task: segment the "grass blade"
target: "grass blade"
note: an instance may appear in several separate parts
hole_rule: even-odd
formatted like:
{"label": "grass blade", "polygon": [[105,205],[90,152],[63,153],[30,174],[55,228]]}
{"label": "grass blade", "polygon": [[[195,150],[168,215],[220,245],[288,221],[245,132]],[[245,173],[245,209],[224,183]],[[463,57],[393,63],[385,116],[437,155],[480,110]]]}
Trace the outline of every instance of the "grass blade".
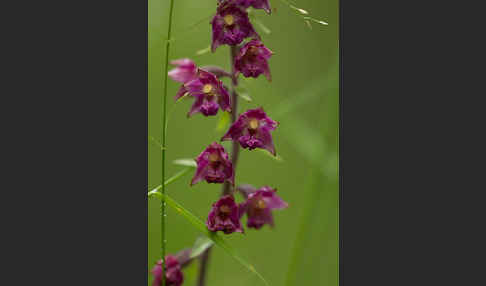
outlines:
{"label": "grass blade", "polygon": [[191,167],[196,168],[197,166],[197,165],[194,159],[189,158],[185,158],[183,159],[178,159],[173,161],[173,163],[177,165]]}
{"label": "grass blade", "polygon": [[208,230],[204,222],[170,197],[159,192],[149,191],[149,197],[154,196],[158,197],[161,199],[165,198],[166,203],[171,207],[179,214],[188,220],[194,227],[200,231],[228,254],[263,281],[265,285],[269,285],[267,281],[263,277],[260,273],[257,272],[255,268],[237,253],[237,252],[225,239],[215,232],[212,232]]}
{"label": "grass blade", "polygon": [[218,132],[222,132],[226,130],[230,124],[231,119],[230,114],[229,112],[223,112],[221,114],[216,127],[216,131]]}
{"label": "grass blade", "polygon": [[197,257],[207,249],[213,245],[214,243],[212,240],[207,237],[198,237],[195,242],[193,248],[192,246],[192,251],[190,257],[193,258]]}
{"label": "grass blade", "polygon": [[167,148],[164,148],[160,142],[152,136],[149,136],[149,139],[162,150],[164,150]]}
{"label": "grass blade", "polygon": [[278,154],[275,156],[269,152],[269,151],[265,149],[259,149],[261,148],[257,149],[255,150],[257,150],[262,154],[263,154],[268,157],[269,157],[274,160],[278,162],[282,162],[284,161],[282,157]]}
{"label": "grass blade", "polygon": [[[190,168],[186,168],[177,173],[170,178],[165,181],[164,185],[166,186],[172,183],[180,178],[189,172],[189,171],[194,168],[188,167]],[[156,186],[153,190],[148,193],[149,197],[152,196],[152,193],[156,193],[157,192],[161,189],[162,185]]]}

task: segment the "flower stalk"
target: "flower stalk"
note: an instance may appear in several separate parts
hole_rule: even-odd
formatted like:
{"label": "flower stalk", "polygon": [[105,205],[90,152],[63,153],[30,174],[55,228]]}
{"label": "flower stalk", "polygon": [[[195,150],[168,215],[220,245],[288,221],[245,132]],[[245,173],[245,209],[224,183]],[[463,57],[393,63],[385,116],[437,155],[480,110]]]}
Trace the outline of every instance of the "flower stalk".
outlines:
{"label": "flower stalk", "polygon": [[[236,91],[238,84],[238,80],[235,72],[234,63],[237,54],[238,48],[237,46],[230,46],[230,55],[231,77],[231,111],[232,109],[231,118],[231,125],[235,122],[237,118],[238,108],[238,95]],[[211,248],[210,246],[209,248],[205,250],[201,257],[198,280],[197,286],[204,286],[205,284],[207,274],[206,274],[208,267]],[[237,141],[233,141],[232,144],[231,158],[231,162],[233,167],[233,172],[235,172],[239,154],[239,144]],[[231,182],[225,181],[223,185],[222,190],[221,197],[231,194]]]}
{"label": "flower stalk", "polygon": [[161,142],[162,146],[161,155],[161,184],[162,188],[161,191],[163,195],[160,206],[161,212],[161,257],[163,258],[161,262],[161,285],[166,286],[166,258],[166,233],[165,229],[166,215],[166,209],[165,194],[166,190],[164,182],[165,182],[165,170],[166,148],[166,135],[167,107],[167,95],[168,73],[169,55],[172,23],[173,5],[174,0],[170,0],[169,16],[168,23],[167,35],[166,44],[164,80],[164,85],[162,103],[162,123]]}

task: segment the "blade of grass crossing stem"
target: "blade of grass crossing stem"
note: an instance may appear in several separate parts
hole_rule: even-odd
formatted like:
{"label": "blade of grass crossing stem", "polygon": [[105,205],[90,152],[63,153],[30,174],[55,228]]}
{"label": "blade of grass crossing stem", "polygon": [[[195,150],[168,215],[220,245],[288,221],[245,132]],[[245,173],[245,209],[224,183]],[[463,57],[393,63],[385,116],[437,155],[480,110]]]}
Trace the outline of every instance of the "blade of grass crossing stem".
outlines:
{"label": "blade of grass crossing stem", "polygon": [[173,161],[174,164],[177,165],[191,167],[196,168],[197,166],[197,164],[195,160],[191,158],[184,158],[182,159],[178,159]]}
{"label": "blade of grass crossing stem", "polygon": [[[166,186],[174,182],[185,175],[186,174],[193,168],[189,167],[190,168],[186,168],[177,173],[173,176],[165,181],[164,185]],[[162,186],[160,185],[153,189],[147,194],[151,197],[152,193],[157,192],[161,189]]]}
{"label": "blade of grass crossing stem", "polygon": [[165,198],[166,203],[171,207],[179,214],[189,221],[194,227],[200,231],[214,242],[218,246],[221,248],[228,254],[251,272],[257,276],[265,285],[269,285],[267,281],[263,277],[260,273],[257,272],[255,268],[238,254],[237,252],[226,240],[216,233],[208,230],[204,222],[170,197],[168,195],[164,195],[159,192],[155,192],[151,191],[148,196],[154,196],[158,197],[162,199]]}
{"label": "blade of grass crossing stem", "polygon": [[191,258],[194,258],[198,256],[203,253],[203,252],[214,244],[214,243],[210,238],[200,236],[202,237],[198,237],[195,242],[190,255]]}

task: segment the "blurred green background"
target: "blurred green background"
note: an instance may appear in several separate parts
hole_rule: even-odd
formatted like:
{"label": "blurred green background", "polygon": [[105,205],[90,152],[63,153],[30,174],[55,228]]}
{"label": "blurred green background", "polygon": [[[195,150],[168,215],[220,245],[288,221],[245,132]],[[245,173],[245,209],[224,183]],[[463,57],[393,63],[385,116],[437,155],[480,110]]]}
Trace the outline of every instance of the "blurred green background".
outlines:
{"label": "blurred green background", "polygon": [[[236,184],[248,183],[258,187],[265,185],[276,187],[280,196],[290,204],[288,209],[274,212],[276,226],[273,230],[267,226],[258,231],[247,229],[244,235],[236,233],[225,237],[266,279],[272,285],[338,285],[338,209],[339,59],[338,0],[301,0],[292,2],[295,6],[305,9],[315,18],[329,22],[328,26],[312,23],[312,29],[292,10],[280,0],[269,0],[274,11],[270,16],[259,10],[254,12],[258,20],[271,31],[268,35],[254,19],[253,22],[265,45],[275,53],[270,60],[272,79],[271,84],[263,77],[242,80],[253,102],[240,101],[239,112],[262,105],[270,117],[280,122],[280,126],[273,133],[276,149],[283,161],[279,162],[259,151],[242,150],[236,172]],[[217,0],[174,0],[173,39],[169,59],[190,57],[199,65],[219,65],[229,70],[229,47],[221,46],[213,53],[196,54],[210,46],[211,37],[210,20],[216,9]],[[220,113],[214,117],[203,117],[200,113],[187,120],[186,114],[193,100],[183,100],[174,107],[173,97],[180,85],[168,79],[168,110],[174,109],[169,119],[166,166],[167,178],[184,168],[171,163],[174,159],[196,157],[206,146],[220,138],[224,132],[216,129]],[[148,59],[149,77],[148,135],[160,141],[161,127],[163,73],[169,4],[169,0],[149,0],[149,23],[148,27],[149,55]],[[191,188],[189,184],[193,171],[167,188],[168,194],[204,221],[212,204],[220,196],[220,185],[200,183]],[[215,245],[211,254],[207,285],[263,285],[256,277]],[[167,245],[169,254],[191,246],[200,234],[191,224],[168,207],[167,226]],[[148,204],[148,264],[150,269],[160,257],[160,204],[158,199],[149,199]],[[160,184],[161,172],[161,152],[157,145],[149,141],[148,151],[149,161],[149,188]],[[197,262],[187,269],[185,285],[195,285],[193,278],[197,269]],[[149,274],[149,286],[153,279]],[[226,149],[231,145],[224,143]]]}

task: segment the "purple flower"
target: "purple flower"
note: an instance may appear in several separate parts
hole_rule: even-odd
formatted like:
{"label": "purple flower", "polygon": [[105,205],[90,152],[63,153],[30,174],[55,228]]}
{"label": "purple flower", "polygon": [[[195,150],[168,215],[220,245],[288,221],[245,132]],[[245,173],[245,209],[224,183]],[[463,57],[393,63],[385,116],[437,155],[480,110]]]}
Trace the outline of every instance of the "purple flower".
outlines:
{"label": "purple flower", "polygon": [[272,227],[274,226],[272,211],[274,209],[280,209],[287,208],[288,204],[279,197],[276,193],[276,189],[265,186],[257,190],[251,186],[252,190],[248,191],[248,186],[246,186],[246,190],[244,192],[247,196],[247,200],[243,203],[239,205],[239,214],[240,218],[245,212],[248,218],[247,223],[248,228],[260,229],[263,225],[268,224]]}
{"label": "purple flower", "polygon": [[206,224],[210,231],[222,231],[226,234],[237,232],[244,233],[239,220],[239,215],[238,206],[235,202],[233,196],[227,195],[220,198],[217,202],[213,203],[212,208],[208,216]]}
{"label": "purple flower", "polygon": [[220,4],[222,2],[231,2],[235,4],[244,8],[252,7],[256,9],[264,9],[270,15],[271,11],[270,5],[268,0],[219,0]]}
{"label": "purple flower", "polygon": [[183,83],[183,84],[189,81],[197,78],[197,73],[198,69],[196,65],[192,60],[185,58],[186,59],[182,59],[174,60],[170,62],[172,65],[176,65],[177,67],[168,72],[168,75],[172,80]]}
{"label": "purple flower", "polygon": [[[176,101],[187,93],[196,98],[196,100],[187,116],[191,116],[195,113],[200,112],[205,116],[216,115],[219,108],[226,111],[231,111],[230,102],[230,97],[226,89],[216,75],[203,69],[198,68],[192,60],[188,59],[180,59],[171,61],[171,64],[178,66],[167,73],[174,80],[183,83],[175,97]],[[217,67],[209,67],[209,69],[215,70],[223,76],[226,75],[224,70]]]}
{"label": "purple flower", "polygon": [[248,110],[239,116],[239,117],[233,124],[225,135],[221,139],[222,141],[229,140],[238,141],[242,148],[247,148],[250,150],[257,148],[266,149],[275,156],[276,152],[270,132],[274,130],[278,125],[278,123],[267,116],[262,107]]}
{"label": "purple flower", "polygon": [[[166,284],[168,286],[181,286],[184,280],[180,265],[177,259],[174,256],[168,255],[165,258],[165,266],[166,272],[165,270]],[[162,285],[162,259],[156,263],[156,264],[152,270],[152,274],[154,275],[154,279],[152,285],[153,286],[158,286]]]}
{"label": "purple flower", "polygon": [[213,74],[202,69],[198,69],[197,78],[185,83],[176,95],[176,100],[182,96],[187,92],[196,99],[187,115],[190,116],[200,111],[203,115],[208,116],[216,115],[219,108],[224,111],[231,112],[230,98],[229,94],[221,81]]}
{"label": "purple flower", "polygon": [[197,169],[195,174],[191,182],[191,186],[205,179],[209,183],[223,183],[226,179],[234,185],[234,176],[233,167],[224,148],[218,143],[214,142],[205,149],[196,159],[197,165]]}
{"label": "purple flower", "polygon": [[264,45],[261,41],[253,39],[242,47],[237,55],[236,55],[234,64],[236,72],[236,76],[241,72],[246,77],[252,77],[256,78],[263,73],[269,81],[271,81],[271,77],[269,68],[268,63],[268,59],[274,54],[267,48]]}
{"label": "purple flower", "polygon": [[211,22],[212,26],[212,41],[211,50],[214,52],[218,46],[225,44],[230,45],[239,45],[245,38],[250,37],[259,38],[259,35],[255,31],[249,20],[247,12],[240,7],[230,2],[226,2],[218,6],[217,12]]}

